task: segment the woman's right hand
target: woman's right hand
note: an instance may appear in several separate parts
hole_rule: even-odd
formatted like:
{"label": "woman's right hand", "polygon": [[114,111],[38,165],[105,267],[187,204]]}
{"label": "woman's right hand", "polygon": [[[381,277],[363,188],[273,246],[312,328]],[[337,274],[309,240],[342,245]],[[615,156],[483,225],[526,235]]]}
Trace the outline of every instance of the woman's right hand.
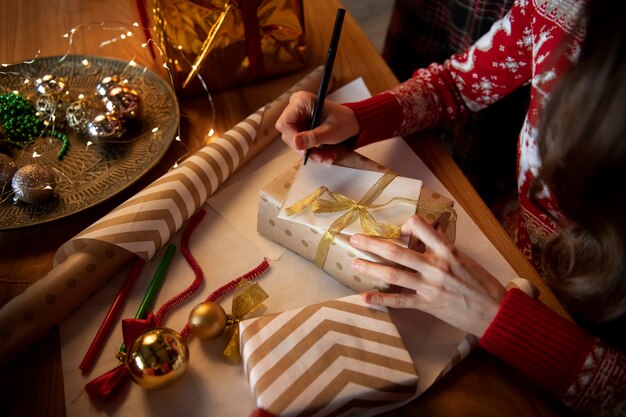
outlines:
{"label": "woman's right hand", "polygon": [[324,105],[320,125],[314,129],[310,129],[311,120],[316,98],[314,94],[307,92],[302,91],[292,94],[287,106],[278,119],[275,125],[276,129],[281,133],[281,138],[286,144],[299,153],[304,154],[307,149],[311,148],[310,158],[319,162],[332,162],[335,154],[316,148],[320,145],[326,144],[330,145],[339,143],[358,134],[360,130],[359,124],[353,111],[349,108],[340,104],[327,100]]}

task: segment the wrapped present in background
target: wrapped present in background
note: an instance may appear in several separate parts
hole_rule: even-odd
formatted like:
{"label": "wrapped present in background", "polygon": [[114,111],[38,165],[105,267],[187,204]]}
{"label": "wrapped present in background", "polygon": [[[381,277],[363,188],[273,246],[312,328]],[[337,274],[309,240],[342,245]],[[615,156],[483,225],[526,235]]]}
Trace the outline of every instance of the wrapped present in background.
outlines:
{"label": "wrapped present in background", "polygon": [[[336,234],[323,254],[325,259],[320,259],[318,249],[326,230],[311,227],[307,225],[279,217],[280,210],[284,203],[293,180],[301,164],[288,168],[260,191],[257,224],[257,231],[262,235],[280,244],[306,258],[316,262],[321,268],[342,283],[356,292],[363,292],[372,290],[387,291],[392,289],[387,283],[373,278],[356,274],[351,267],[352,259],[357,257],[383,263],[389,262],[371,253],[355,249],[349,242],[350,235],[343,233]],[[416,211],[431,224],[437,223],[443,227],[450,241],[454,242],[456,226],[456,214],[453,208],[453,201],[422,186]],[[338,150],[336,165],[368,171],[385,172],[386,168],[354,152],[345,152]],[[419,250],[420,242],[411,241],[408,245],[413,248]]]}
{"label": "wrapped present in background", "polygon": [[250,0],[228,1],[206,0],[151,0],[152,6],[153,31],[164,54],[167,63],[173,72],[175,89],[185,97],[204,92],[202,81],[210,91],[222,89],[260,79],[276,74],[297,70],[303,67],[305,46],[302,0]]}
{"label": "wrapped present in background", "polygon": [[277,416],[342,415],[372,415],[399,406],[415,397],[419,378],[413,362],[398,331],[385,307],[366,306],[358,294],[276,314],[242,321],[239,325],[243,365],[258,408]]}

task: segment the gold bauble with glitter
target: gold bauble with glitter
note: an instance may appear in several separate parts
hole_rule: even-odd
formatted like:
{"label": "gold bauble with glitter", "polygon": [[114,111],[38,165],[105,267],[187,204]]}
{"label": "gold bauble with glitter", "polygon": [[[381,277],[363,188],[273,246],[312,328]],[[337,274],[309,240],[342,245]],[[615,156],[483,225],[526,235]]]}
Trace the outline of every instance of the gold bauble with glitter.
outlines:
{"label": "gold bauble with glitter", "polygon": [[161,389],[170,386],[179,380],[187,370],[189,361],[189,350],[187,344],[180,334],[170,329],[164,328],[154,328],[144,333],[138,337],[127,352],[125,364],[134,381],[143,388],[151,390]]}
{"label": "gold bauble with glitter", "polygon": [[189,321],[189,326],[192,333],[200,339],[205,340],[212,339],[222,334],[227,325],[231,324],[228,316],[220,305],[214,302],[207,301],[199,304],[190,312]]}

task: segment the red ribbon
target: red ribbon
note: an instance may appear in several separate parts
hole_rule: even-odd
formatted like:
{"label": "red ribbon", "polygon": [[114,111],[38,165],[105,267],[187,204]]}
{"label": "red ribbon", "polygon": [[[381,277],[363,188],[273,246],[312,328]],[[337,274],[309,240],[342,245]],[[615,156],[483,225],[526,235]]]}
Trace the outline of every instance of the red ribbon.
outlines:
{"label": "red ribbon", "polygon": [[242,15],[244,28],[246,49],[250,64],[250,71],[252,79],[255,80],[263,77],[265,72],[263,55],[261,45],[261,31],[257,14],[259,2],[259,0],[240,0],[239,5]]}
{"label": "red ribbon", "polygon": [[[86,384],[85,389],[91,399],[98,402],[110,402],[117,394],[120,390],[131,378],[124,363],[123,363]],[[151,312],[146,319],[126,319],[122,320],[122,329],[124,342],[127,349],[131,346],[138,337],[145,332],[155,327],[154,316]]]}

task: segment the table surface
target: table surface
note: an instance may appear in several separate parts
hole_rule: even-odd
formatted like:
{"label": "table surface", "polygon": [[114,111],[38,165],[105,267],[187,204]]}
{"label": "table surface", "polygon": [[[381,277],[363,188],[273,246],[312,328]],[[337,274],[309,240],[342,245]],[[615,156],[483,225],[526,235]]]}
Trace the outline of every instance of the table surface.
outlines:
{"label": "table surface", "polygon": [[[324,61],[336,10],[342,4],[335,0],[316,1],[306,0],[305,6],[307,53],[306,66],[300,71],[253,84],[212,94],[216,118],[207,123],[205,100],[181,100],[181,138],[185,145],[175,142],[161,162],[140,181],[110,200],[65,219],[21,230],[0,232],[0,305],[3,305],[51,270],[53,255],[59,246],[165,172],[188,150],[199,149],[205,141],[208,128],[213,127],[218,135],[228,129],[266,103],[272,100]],[[514,370],[479,349],[412,403],[385,415],[392,416],[423,415],[428,416],[472,415],[491,416],[553,416],[567,414],[566,410]],[[30,58],[36,50],[53,38],[80,24],[101,21],[135,22],[139,20],[135,2],[127,0],[53,0],[45,2],[38,0],[0,0],[0,63],[9,63]],[[3,366],[0,387],[0,408],[4,416],[65,416],[59,333],[55,329],[15,360]],[[566,316],[565,311],[526,259],[512,242],[450,157],[434,138],[427,136],[411,143],[412,147],[463,207],[519,275],[533,281],[541,290],[540,299],[552,309]],[[361,76],[370,90],[374,94],[394,86],[398,81],[348,12],[334,69],[337,86],[341,85]],[[88,47],[77,42],[77,50]]]}

